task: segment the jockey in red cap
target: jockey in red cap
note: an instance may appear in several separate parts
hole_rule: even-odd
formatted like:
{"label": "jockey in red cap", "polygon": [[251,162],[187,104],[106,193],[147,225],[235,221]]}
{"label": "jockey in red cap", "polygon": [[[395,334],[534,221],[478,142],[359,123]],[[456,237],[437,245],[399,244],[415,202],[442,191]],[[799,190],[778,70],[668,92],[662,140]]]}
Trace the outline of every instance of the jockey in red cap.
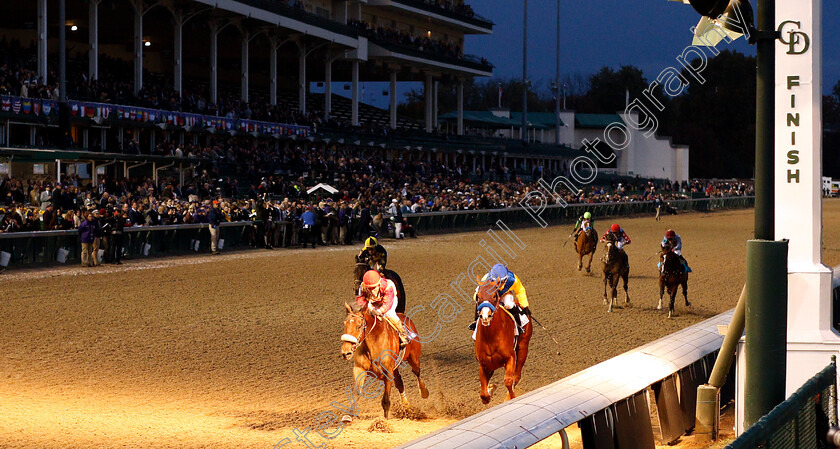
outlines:
{"label": "jockey in red cap", "polygon": [[615,238],[615,247],[619,249],[621,256],[622,254],[626,263],[629,268],[629,260],[627,255],[623,248],[626,245],[630,244],[631,240],[624,230],[617,224],[612,224],[610,228],[599,241],[605,242],[608,235],[612,234]]}
{"label": "jockey in red cap", "polygon": [[681,253],[682,248],[682,244],[681,237],[672,230],[669,229],[666,233],[661,243],[663,250],[667,248],[669,249],[679,256],[681,262],[682,262],[685,272],[688,273],[692,271],[687,262]]}
{"label": "jockey in red cap", "polygon": [[408,336],[400,320],[395,311],[399,300],[395,284],[390,280],[383,278],[380,273],[374,270],[369,270],[364,275],[357,300],[357,304],[361,307],[367,307],[369,312],[375,316],[379,316],[383,317],[389,321],[399,333],[400,343],[401,348],[408,344],[409,341]]}
{"label": "jockey in red cap", "polygon": [[629,237],[623,229],[617,224],[613,224],[600,240],[602,242],[606,241],[606,237],[611,234],[615,235],[616,241],[616,247],[623,251],[623,246],[632,243]]}

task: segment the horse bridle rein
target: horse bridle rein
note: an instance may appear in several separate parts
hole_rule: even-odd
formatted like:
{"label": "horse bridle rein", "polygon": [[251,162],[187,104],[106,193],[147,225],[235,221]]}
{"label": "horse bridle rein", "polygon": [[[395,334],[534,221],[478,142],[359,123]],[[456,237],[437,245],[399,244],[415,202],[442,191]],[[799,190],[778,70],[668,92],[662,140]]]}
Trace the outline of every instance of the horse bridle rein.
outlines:
{"label": "horse bridle rein", "polygon": [[[366,339],[369,334],[367,330],[366,320],[364,316],[364,312],[362,312],[357,316],[363,321],[360,328],[360,332],[358,336],[354,336],[349,334],[343,334],[340,341],[350,343],[352,344],[352,352],[355,352],[356,348]],[[376,321],[375,319],[371,329],[371,332],[376,325]],[[353,314],[353,317],[356,319],[357,315]]]}

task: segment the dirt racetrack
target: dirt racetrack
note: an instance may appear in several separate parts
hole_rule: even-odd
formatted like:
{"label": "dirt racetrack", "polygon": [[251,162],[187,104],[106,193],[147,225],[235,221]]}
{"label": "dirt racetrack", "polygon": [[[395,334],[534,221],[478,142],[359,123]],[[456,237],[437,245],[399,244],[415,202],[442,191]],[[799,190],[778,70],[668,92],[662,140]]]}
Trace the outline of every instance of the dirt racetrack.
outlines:
{"label": "dirt racetrack", "polygon": [[[285,438],[295,439],[294,429],[312,427],[319,413],[331,409],[330,402],[348,402],[343,390],[351,385],[351,364],[339,358],[339,338],[345,313],[341,302],[351,300],[354,247],[241,252],[232,254],[139,261],[93,269],[66,267],[5,273],[0,278],[0,447],[272,448]],[[752,210],[682,214],[657,223],[651,216],[620,221],[633,241],[627,248],[631,263],[630,294],[632,304],[609,315],[601,301],[603,288],[596,256],[592,275],[577,273],[573,245],[562,246],[569,227],[530,228],[514,231],[527,246],[509,266],[523,279],[534,314],[562,343],[562,354],[544,331],[536,328],[519,393],[527,392],[623,352],[734,307],[744,276],[745,241],[752,236]],[[311,447],[348,448],[391,447],[485,409],[478,397],[477,367],[467,326],[473,315],[468,307],[451,323],[442,323],[439,337],[423,347],[422,367],[432,397],[421,400],[412,375],[404,375],[413,410],[403,411],[393,395],[395,417],[388,422],[394,433],[367,432],[372,419],[382,414],[378,399],[358,399],[361,416],[330,441],[310,432]],[[483,233],[468,233],[384,242],[389,251],[389,267],[402,274],[410,307],[421,304],[427,307],[480,253]],[[684,239],[684,252],[694,271],[689,282],[690,310],[678,300],[675,319],[655,309],[658,293],[655,258],[647,261],[667,228],[674,228]],[[831,266],[840,264],[840,236],[830,231],[840,225],[840,199],[825,202],[824,262]],[[432,329],[437,320],[431,309],[415,315],[421,334]],[[600,220],[595,227],[602,233],[610,223]],[[305,447],[303,442],[293,441],[284,447]],[[559,439],[539,445],[559,447]],[[491,405],[499,404],[503,396],[497,393]]]}

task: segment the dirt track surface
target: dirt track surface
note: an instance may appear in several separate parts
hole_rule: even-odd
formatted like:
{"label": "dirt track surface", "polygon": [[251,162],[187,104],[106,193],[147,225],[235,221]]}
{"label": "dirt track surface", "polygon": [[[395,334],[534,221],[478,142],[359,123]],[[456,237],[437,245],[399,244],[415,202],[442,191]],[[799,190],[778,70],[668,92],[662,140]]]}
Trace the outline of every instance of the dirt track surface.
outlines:
{"label": "dirt track surface", "polygon": [[[130,262],[123,266],[92,269],[69,267],[2,274],[0,300],[0,447],[271,448],[286,437],[294,440],[285,447],[303,447],[292,431],[314,425],[317,414],[331,409],[330,402],[348,402],[343,390],[351,385],[351,364],[339,358],[339,338],[345,313],[342,302],[351,300],[354,246],[253,252]],[[752,236],[752,210],[707,214],[683,214],[658,223],[651,217],[628,219],[620,222],[634,242],[627,247],[631,265],[630,294],[632,305],[608,314],[601,300],[603,288],[596,256],[591,276],[577,272],[573,244],[562,247],[568,226],[514,230],[527,246],[509,266],[523,279],[535,315],[562,343],[561,353],[545,332],[536,328],[519,393],[526,392],[734,307],[744,276],[745,241]],[[467,326],[473,312],[467,308],[451,323],[442,323],[439,337],[423,347],[423,374],[432,396],[422,401],[413,376],[404,374],[409,398],[416,409],[402,411],[396,393],[392,397],[394,417],[388,423],[394,433],[371,433],[366,429],[381,412],[378,399],[358,399],[361,416],[330,441],[309,433],[311,443],[332,448],[391,447],[485,409],[478,397],[477,367]],[[479,253],[483,232],[384,242],[389,251],[389,267],[402,274],[410,308],[420,303],[427,307],[440,292],[453,293],[449,286]],[[689,282],[690,310],[677,301],[677,317],[668,320],[665,312],[655,310],[658,294],[655,258],[646,262],[668,227],[682,235],[685,253],[694,271]],[[830,266],[840,264],[840,236],[825,231],[823,260]],[[825,202],[825,229],[836,229],[840,221],[840,201]],[[436,317],[430,310],[414,315],[421,334],[434,328]],[[539,446],[559,448],[560,440],[553,437]],[[600,220],[595,227],[602,233],[609,223]],[[497,393],[490,405],[498,404],[503,396]]]}

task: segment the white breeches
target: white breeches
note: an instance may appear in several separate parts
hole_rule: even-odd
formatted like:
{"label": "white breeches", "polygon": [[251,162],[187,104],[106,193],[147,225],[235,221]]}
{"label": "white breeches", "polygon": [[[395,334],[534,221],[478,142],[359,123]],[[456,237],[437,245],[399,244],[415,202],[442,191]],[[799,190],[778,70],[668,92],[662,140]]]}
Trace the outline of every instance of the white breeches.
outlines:
{"label": "white breeches", "polygon": [[617,249],[621,250],[625,244],[623,241],[617,241],[616,243],[615,241],[615,246]]}
{"label": "white breeches", "polygon": [[511,309],[516,305],[515,297],[513,293],[508,292],[501,297],[501,302],[505,308],[510,310]]}
{"label": "white breeches", "polygon": [[[395,299],[392,304],[390,308],[383,314],[386,318],[399,320],[399,319],[395,311],[397,306],[398,301],[399,300]],[[369,301],[368,306],[368,310],[374,315],[379,315],[377,309]]]}

